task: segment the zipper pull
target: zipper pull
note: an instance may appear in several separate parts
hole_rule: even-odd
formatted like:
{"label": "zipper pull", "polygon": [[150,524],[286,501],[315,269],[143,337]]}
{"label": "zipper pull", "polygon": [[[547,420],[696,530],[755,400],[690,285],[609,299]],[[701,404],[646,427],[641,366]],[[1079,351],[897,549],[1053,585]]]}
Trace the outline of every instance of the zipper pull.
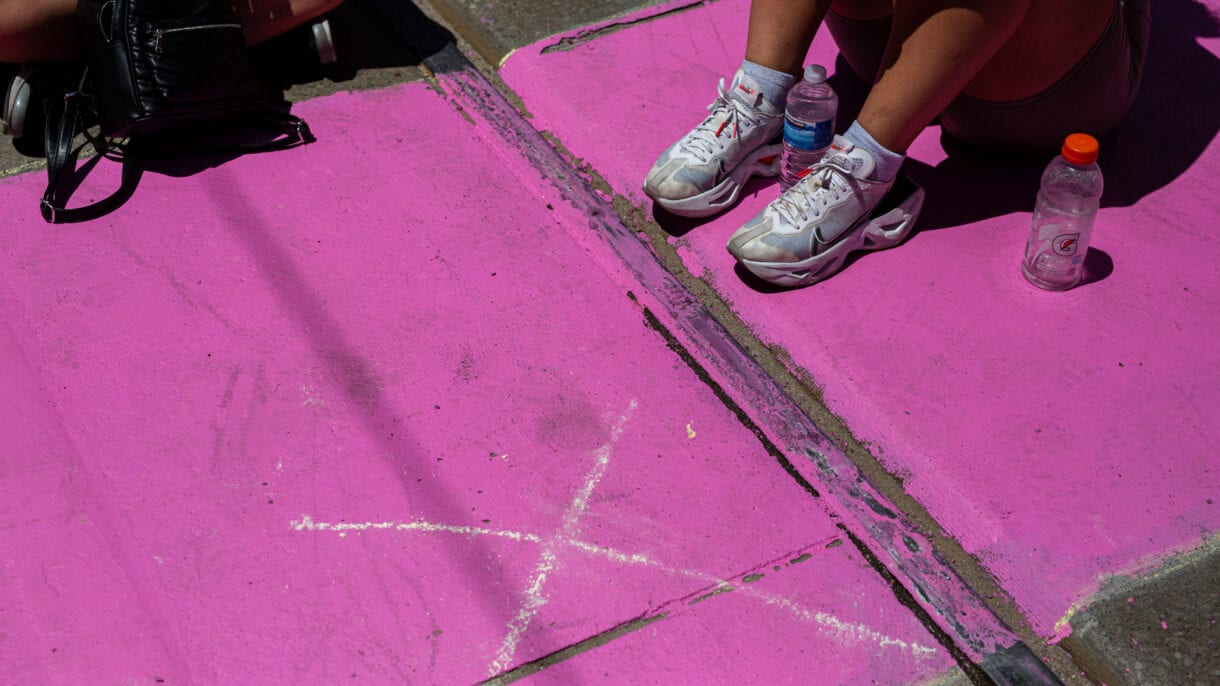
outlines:
{"label": "zipper pull", "polygon": [[164,37],[164,30],[157,30],[155,38],[155,52],[159,55],[163,53]]}

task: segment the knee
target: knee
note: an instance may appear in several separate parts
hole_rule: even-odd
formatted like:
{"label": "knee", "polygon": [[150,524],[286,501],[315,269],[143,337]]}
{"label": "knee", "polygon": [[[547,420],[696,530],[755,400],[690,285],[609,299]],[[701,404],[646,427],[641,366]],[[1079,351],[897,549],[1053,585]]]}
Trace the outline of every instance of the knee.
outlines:
{"label": "knee", "polygon": [[75,11],[77,0],[0,0],[0,62],[17,63],[60,61],[74,59],[79,55],[80,47]]}

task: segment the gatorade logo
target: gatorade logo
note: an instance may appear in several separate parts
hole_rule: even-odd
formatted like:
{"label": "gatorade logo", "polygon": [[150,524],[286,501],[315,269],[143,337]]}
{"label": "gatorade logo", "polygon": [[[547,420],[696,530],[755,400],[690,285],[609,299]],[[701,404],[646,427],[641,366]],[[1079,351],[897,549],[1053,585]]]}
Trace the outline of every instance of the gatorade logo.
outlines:
{"label": "gatorade logo", "polygon": [[1066,256],[1075,255],[1079,242],[1080,233],[1073,233],[1069,234],[1062,234],[1055,237],[1052,243],[1052,248],[1056,254]]}

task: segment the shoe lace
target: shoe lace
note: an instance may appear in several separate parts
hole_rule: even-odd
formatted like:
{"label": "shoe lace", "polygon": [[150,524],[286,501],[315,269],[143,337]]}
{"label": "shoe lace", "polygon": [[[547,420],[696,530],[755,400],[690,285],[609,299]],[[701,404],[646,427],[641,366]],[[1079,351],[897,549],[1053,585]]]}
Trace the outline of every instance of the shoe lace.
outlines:
{"label": "shoe lace", "polygon": [[849,179],[854,179],[852,161],[844,155],[831,154],[799,173],[800,181],[779,197],[772,206],[775,212],[789,224],[798,228],[820,217],[830,205],[843,199],[849,190]]}
{"label": "shoe lace", "polygon": [[[695,156],[700,163],[708,163],[714,154],[725,149],[730,141],[740,136],[742,122],[752,126],[758,126],[761,114],[758,108],[763,96],[761,92],[756,95],[753,104],[731,95],[726,90],[724,79],[721,78],[718,85],[718,97],[706,108],[712,113],[684,139],[681,145],[681,149]],[[730,135],[725,137],[726,130]]]}

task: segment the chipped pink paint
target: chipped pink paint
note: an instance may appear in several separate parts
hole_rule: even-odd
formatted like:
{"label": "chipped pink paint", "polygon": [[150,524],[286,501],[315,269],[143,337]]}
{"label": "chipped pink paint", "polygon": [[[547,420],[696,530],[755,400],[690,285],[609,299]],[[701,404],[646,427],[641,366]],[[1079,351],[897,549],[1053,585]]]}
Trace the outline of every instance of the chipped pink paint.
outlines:
{"label": "chipped pink paint", "polygon": [[[755,292],[737,277],[723,246],[729,234],[777,194],[773,183],[752,184],[738,207],[671,240],[692,272],[702,274],[766,343],[781,346],[820,387],[827,403],[944,526],[989,569],[1027,614],[1038,632],[1049,638],[1057,621],[1097,588],[1106,575],[1132,573],[1156,564],[1166,554],[1195,547],[1220,527],[1220,511],[1207,501],[1220,487],[1213,460],[1220,437],[1220,350],[1213,342],[1220,325],[1220,274],[1210,227],[1220,224],[1220,213],[1210,199],[1220,193],[1220,151],[1213,132],[1183,113],[1201,110],[1164,106],[1180,98],[1182,65],[1213,63],[1220,41],[1194,38],[1188,18],[1168,7],[1157,15],[1145,88],[1107,161],[1109,194],[1093,243],[1114,262],[1112,275],[1061,295],[1041,292],[1024,284],[1018,268],[1038,170],[989,169],[948,158],[933,126],[911,148],[912,165],[931,197],[922,230],[899,249],[865,256],[836,278],[811,288],[775,294]],[[657,154],[702,117],[718,78],[730,76],[744,52],[747,2],[724,1],[634,26],[565,51],[540,54],[539,46],[518,50],[502,68],[502,76],[523,98],[536,126],[554,134],[572,154],[589,162],[620,194],[645,205],[639,183]],[[825,32],[815,41],[809,60],[833,66],[836,50]],[[1149,167],[1148,149],[1167,151]]]}
{"label": "chipped pink paint", "polygon": [[[337,95],[301,105],[320,142],[285,153],[247,157],[182,178],[147,173],[134,198],[117,213],[89,224],[51,227],[38,218],[39,173],[0,180],[0,403],[0,475],[7,495],[0,510],[0,607],[7,621],[0,647],[0,683],[337,683],[349,681],[471,683],[642,616],[668,617],[562,666],[587,681],[613,668],[628,681],[701,669],[727,631],[738,650],[716,653],[717,670],[767,680],[925,682],[953,663],[849,545],[837,545],[837,526],[642,320],[628,273],[521,157],[427,86],[419,84],[381,92]],[[742,588],[691,605],[726,582]]]}
{"label": "chipped pink paint", "polygon": [[1046,641],[1047,645],[1054,645],[1071,636],[1073,632],[1071,625],[1067,622],[1061,622],[1057,627],[1053,635]]}

